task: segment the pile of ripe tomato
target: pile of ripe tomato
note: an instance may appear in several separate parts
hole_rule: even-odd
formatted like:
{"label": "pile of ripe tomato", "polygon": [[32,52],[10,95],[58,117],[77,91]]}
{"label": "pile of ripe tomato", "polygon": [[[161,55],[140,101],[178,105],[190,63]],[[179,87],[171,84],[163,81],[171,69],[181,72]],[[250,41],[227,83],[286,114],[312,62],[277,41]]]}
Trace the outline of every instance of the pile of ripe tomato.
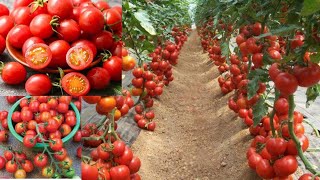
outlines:
{"label": "pile of ripe tomato", "polygon": [[[300,142],[302,151],[305,152],[309,146],[309,141],[305,134],[305,130],[303,124],[303,115],[297,111],[293,111],[293,123],[289,119],[289,97],[297,90],[298,86],[305,87],[310,87],[316,84],[320,81],[320,66],[310,61],[310,53],[306,51],[303,63],[290,65],[282,61],[282,56],[285,56],[288,42],[292,51],[301,48],[304,43],[304,35],[300,32],[296,32],[294,39],[287,41],[280,36],[275,35],[257,39],[254,36],[269,32],[267,26],[262,32],[262,24],[258,22],[241,27],[238,34],[235,39],[240,51],[241,55],[231,54],[229,58],[230,63],[227,63],[226,57],[222,55],[220,40],[216,38],[214,33],[207,28],[213,26],[213,22],[209,21],[202,27],[198,29],[201,39],[201,43],[203,47],[209,54],[210,58],[218,68],[221,75],[217,78],[223,95],[234,91],[234,95],[229,98],[228,104],[229,108],[237,114],[249,128],[250,134],[255,137],[250,146],[247,152],[248,165],[263,179],[293,179],[292,174],[296,172],[298,165],[297,159],[298,153],[297,146],[292,137],[289,126],[293,124],[293,132]],[[269,81],[272,81],[278,93],[272,107],[272,111],[267,115],[262,117],[259,122],[254,126],[254,118],[253,107],[265,92]],[[249,97],[249,81],[250,72],[264,67],[266,62],[271,64],[267,68],[266,73],[259,75],[264,77],[266,81],[257,83],[255,89],[254,94]],[[221,19],[216,28],[219,31],[226,31],[230,36],[233,31],[232,25],[225,24]],[[307,179],[312,177],[312,174],[306,173],[299,179]],[[265,56],[268,56],[272,62],[267,61]],[[267,55],[262,53],[267,51]]]}
{"label": "pile of ripe tomato", "polygon": [[[116,41],[116,36],[121,37],[122,29],[122,10],[120,6],[110,7],[106,1],[101,0],[94,3],[89,0],[15,0],[13,7],[14,9],[10,12],[6,6],[0,4],[0,52],[2,53],[6,47],[5,38],[11,47],[19,51],[30,68],[38,71],[47,72],[47,70],[69,69],[66,74],[60,74],[61,78],[57,84],[62,87],[67,94],[74,96],[82,96],[87,94],[92,90],[105,90],[109,85],[111,80],[117,82],[121,81],[122,61],[122,40]],[[31,95],[45,95],[50,94],[55,80],[54,75],[47,76],[47,74],[37,73],[27,78],[27,72],[24,66],[17,62],[8,62],[2,68],[2,78],[4,82],[10,85],[22,84],[27,79],[25,86],[26,91]]]}
{"label": "pile of ripe tomato", "polygon": [[[25,153],[15,150],[11,147],[5,147],[4,158],[0,156],[0,169],[5,168],[7,172],[14,173],[15,178],[26,178],[27,174],[33,171],[34,168],[40,168],[42,176],[46,178],[62,178],[60,177],[72,178],[75,174],[75,170],[72,166],[72,160],[68,154],[67,149],[63,147],[63,138],[70,134],[77,122],[76,114],[74,109],[69,109],[69,106],[72,100],[72,96],[64,96],[56,97],[42,96],[27,98],[12,96],[7,96],[6,99],[11,104],[20,99],[19,108],[20,110],[14,112],[10,118],[7,111],[1,111],[0,114],[3,130],[0,131],[0,142],[4,143],[8,141],[8,117],[12,120],[16,133],[23,137],[23,146],[27,148],[33,148],[38,143],[44,143],[48,145],[48,148],[44,148],[43,152],[36,155],[33,160],[29,159]],[[81,103],[77,98],[74,102],[78,110],[81,108]]]}

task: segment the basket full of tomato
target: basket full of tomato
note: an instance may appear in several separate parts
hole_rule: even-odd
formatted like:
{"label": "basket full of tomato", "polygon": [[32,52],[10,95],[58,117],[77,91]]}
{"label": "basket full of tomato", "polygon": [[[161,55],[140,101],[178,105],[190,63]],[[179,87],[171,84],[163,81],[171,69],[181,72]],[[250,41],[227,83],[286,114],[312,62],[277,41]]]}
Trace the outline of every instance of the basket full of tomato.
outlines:
{"label": "basket full of tomato", "polygon": [[31,148],[34,150],[42,150],[48,147],[53,150],[57,147],[68,141],[75,135],[80,126],[80,114],[76,105],[71,101],[72,97],[65,96],[57,97],[43,96],[33,97],[27,96],[17,101],[11,108],[8,117],[8,126],[11,133],[17,140],[23,143],[25,147]]}

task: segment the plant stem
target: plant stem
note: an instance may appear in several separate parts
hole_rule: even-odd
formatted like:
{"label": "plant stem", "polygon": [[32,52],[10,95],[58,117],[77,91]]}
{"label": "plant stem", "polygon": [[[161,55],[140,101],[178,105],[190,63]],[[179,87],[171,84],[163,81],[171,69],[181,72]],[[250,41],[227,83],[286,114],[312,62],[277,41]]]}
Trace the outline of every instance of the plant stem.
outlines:
{"label": "plant stem", "polygon": [[298,153],[299,156],[303,162],[307,170],[309,170],[312,174],[316,174],[318,173],[313,166],[305,156],[302,150],[302,148],[299,140],[295,134],[294,131],[294,122],[293,118],[295,106],[294,100],[294,96],[292,95],[290,95],[289,98],[289,120],[288,124],[289,128],[289,132],[292,139],[296,145],[296,146]]}
{"label": "plant stem", "polygon": [[309,121],[305,119],[302,121],[304,122],[312,127],[317,137],[320,137],[320,135],[318,129]]}
{"label": "plant stem", "polygon": [[270,117],[270,124],[272,132],[272,136],[275,137],[276,135],[276,133],[274,125],[274,121],[273,121],[275,114],[275,104],[278,99],[279,99],[280,93],[276,88],[275,91],[275,98],[272,111]]}

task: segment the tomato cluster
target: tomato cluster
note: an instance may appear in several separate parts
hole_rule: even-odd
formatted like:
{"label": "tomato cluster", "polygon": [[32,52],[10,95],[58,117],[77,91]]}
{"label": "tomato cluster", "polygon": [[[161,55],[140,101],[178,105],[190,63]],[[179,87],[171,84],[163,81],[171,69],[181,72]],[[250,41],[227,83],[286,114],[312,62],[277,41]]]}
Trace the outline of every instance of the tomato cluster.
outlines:
{"label": "tomato cluster", "polygon": [[175,39],[175,43],[168,41],[165,42],[164,49],[162,46],[158,46],[149,56],[152,60],[149,64],[145,63],[140,67],[135,67],[132,72],[134,77],[131,82],[133,86],[130,93],[126,92],[130,96],[137,96],[141,97],[135,106],[135,113],[134,119],[137,123],[140,128],[149,130],[154,131],[156,124],[153,120],[155,116],[154,112],[148,109],[153,106],[153,98],[159,97],[163,92],[163,88],[165,85],[168,86],[170,82],[174,80],[172,69],[173,65],[177,64],[178,56],[182,46],[187,39],[187,27],[186,29],[174,27],[171,33]]}
{"label": "tomato cluster", "polygon": [[[121,81],[121,74],[122,42],[114,40],[116,35],[121,37],[122,29],[122,8],[118,6],[110,7],[108,3],[102,0],[98,1],[94,3],[89,0],[67,0],[63,1],[55,0],[39,0],[35,1],[25,0],[15,0],[14,4],[14,8],[11,12],[4,6],[0,16],[0,26],[2,24],[0,31],[0,52],[2,53],[5,47],[5,40],[6,36],[10,46],[22,52],[25,61],[30,68],[37,70],[45,70],[52,69],[57,70],[58,68],[69,69],[68,73],[62,77],[60,84],[69,95],[76,96],[86,95],[91,89],[98,90],[106,89],[111,81]],[[28,78],[25,84],[26,91],[31,95],[44,95],[49,94],[52,88],[52,79],[43,74],[35,74]],[[26,69],[20,64],[16,62],[10,62],[5,65],[2,70],[2,78],[5,83],[12,85],[20,84],[24,82],[27,77]],[[102,59],[101,67],[92,67],[100,63]],[[112,56],[106,52],[112,52]],[[69,72],[71,71],[81,71],[79,72]]]}
{"label": "tomato cluster", "polygon": [[[69,135],[73,127],[77,124],[76,114],[73,109],[69,109],[69,107],[72,97],[66,96],[56,97],[42,96],[37,97],[33,97],[30,99],[24,98],[20,100],[20,106],[21,110],[18,110],[13,113],[11,118],[16,132],[24,137],[23,142],[26,147],[33,147],[37,142],[41,142],[43,140],[36,134],[41,133],[43,138],[47,140],[55,138],[59,138],[60,139]],[[78,109],[81,105],[79,101],[74,103],[78,105]]]}
{"label": "tomato cluster", "polygon": [[4,151],[3,158],[1,155],[0,158],[0,170],[4,168],[9,173],[15,174],[14,175],[14,177],[18,179],[19,178],[21,179],[26,178],[27,174],[27,173],[31,173],[34,169],[34,166],[31,160],[27,158],[26,154],[22,152],[11,150],[13,149],[9,149]]}
{"label": "tomato cluster", "polygon": [[[133,100],[130,95],[125,90],[124,93],[126,96],[105,97],[95,96],[84,96],[83,100],[90,104],[96,104],[96,112],[102,115],[106,115],[104,119],[99,123],[92,123],[90,122],[84,125],[76,134],[73,139],[76,142],[83,141],[84,148],[90,151],[89,156],[83,156],[84,153],[80,147],[77,151],[78,157],[82,157],[83,161],[81,165],[82,179],[88,180],[101,179],[113,179],[117,180],[124,179],[140,179],[140,177],[137,173],[141,165],[140,159],[134,156],[132,151],[120,138],[119,134],[114,131],[117,129],[117,121],[123,116],[128,113],[129,110],[134,104]],[[109,121],[107,121],[107,117],[109,117]]]}
{"label": "tomato cluster", "polygon": [[[204,50],[208,52],[210,58],[218,68],[220,75],[218,80],[222,93],[226,94],[234,91],[234,95],[228,99],[228,107],[237,114],[249,128],[250,134],[255,136],[247,153],[248,164],[250,168],[254,169],[261,178],[266,179],[293,179],[292,174],[298,169],[298,163],[296,157],[298,154],[298,146],[292,138],[292,133],[299,139],[303,153],[309,146],[309,141],[305,134],[305,130],[303,124],[303,116],[299,111],[294,111],[292,121],[290,120],[289,103],[289,97],[297,90],[298,86],[305,87],[310,87],[316,84],[320,81],[320,66],[310,61],[310,52],[305,53],[302,63],[290,64],[283,60],[289,43],[291,51],[295,51],[303,46],[304,42],[304,36],[302,32],[296,31],[294,39],[288,41],[281,36],[271,35],[259,39],[255,37],[263,33],[268,33],[269,31],[266,25],[263,30],[261,22],[256,22],[252,24],[243,26],[239,29],[239,33],[235,39],[239,52],[238,54],[232,54],[228,57],[223,55],[222,50],[221,40],[217,38],[216,33],[220,31],[225,31],[228,37],[233,31],[233,26],[220,20],[214,32],[209,30],[213,25],[213,21],[209,21],[198,29],[201,39],[201,44]],[[254,122],[254,116],[253,108],[261,98],[268,88],[273,84],[279,93],[274,101],[274,105],[271,112],[259,119],[259,123]],[[255,84],[250,85],[250,71],[262,70],[261,76],[265,76],[263,81],[259,81]],[[299,179],[308,179],[312,175],[306,174]],[[290,126],[294,128],[290,133]],[[251,96],[249,99],[249,91],[251,91]]]}

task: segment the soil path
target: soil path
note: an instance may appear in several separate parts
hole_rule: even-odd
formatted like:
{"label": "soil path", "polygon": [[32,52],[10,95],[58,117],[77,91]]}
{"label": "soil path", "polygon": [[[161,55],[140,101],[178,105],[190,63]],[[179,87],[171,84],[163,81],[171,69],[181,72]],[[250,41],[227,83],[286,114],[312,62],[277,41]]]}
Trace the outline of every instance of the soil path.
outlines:
{"label": "soil path", "polygon": [[178,66],[174,67],[173,73],[175,80],[166,88],[160,100],[155,102],[154,108],[157,120],[157,127],[155,132],[142,131],[137,140],[132,147],[136,155],[141,158],[142,166],[139,172],[143,180],[184,179],[193,179],[232,180],[241,179],[241,180],[260,179],[247,167],[245,153],[251,138],[247,129],[244,129],[243,124],[240,120],[236,118],[235,114],[228,109],[227,102],[229,95],[223,96],[220,91],[217,80],[219,74],[217,68],[211,64],[207,54],[203,53],[200,43],[200,38],[194,30],[180,53]]}

